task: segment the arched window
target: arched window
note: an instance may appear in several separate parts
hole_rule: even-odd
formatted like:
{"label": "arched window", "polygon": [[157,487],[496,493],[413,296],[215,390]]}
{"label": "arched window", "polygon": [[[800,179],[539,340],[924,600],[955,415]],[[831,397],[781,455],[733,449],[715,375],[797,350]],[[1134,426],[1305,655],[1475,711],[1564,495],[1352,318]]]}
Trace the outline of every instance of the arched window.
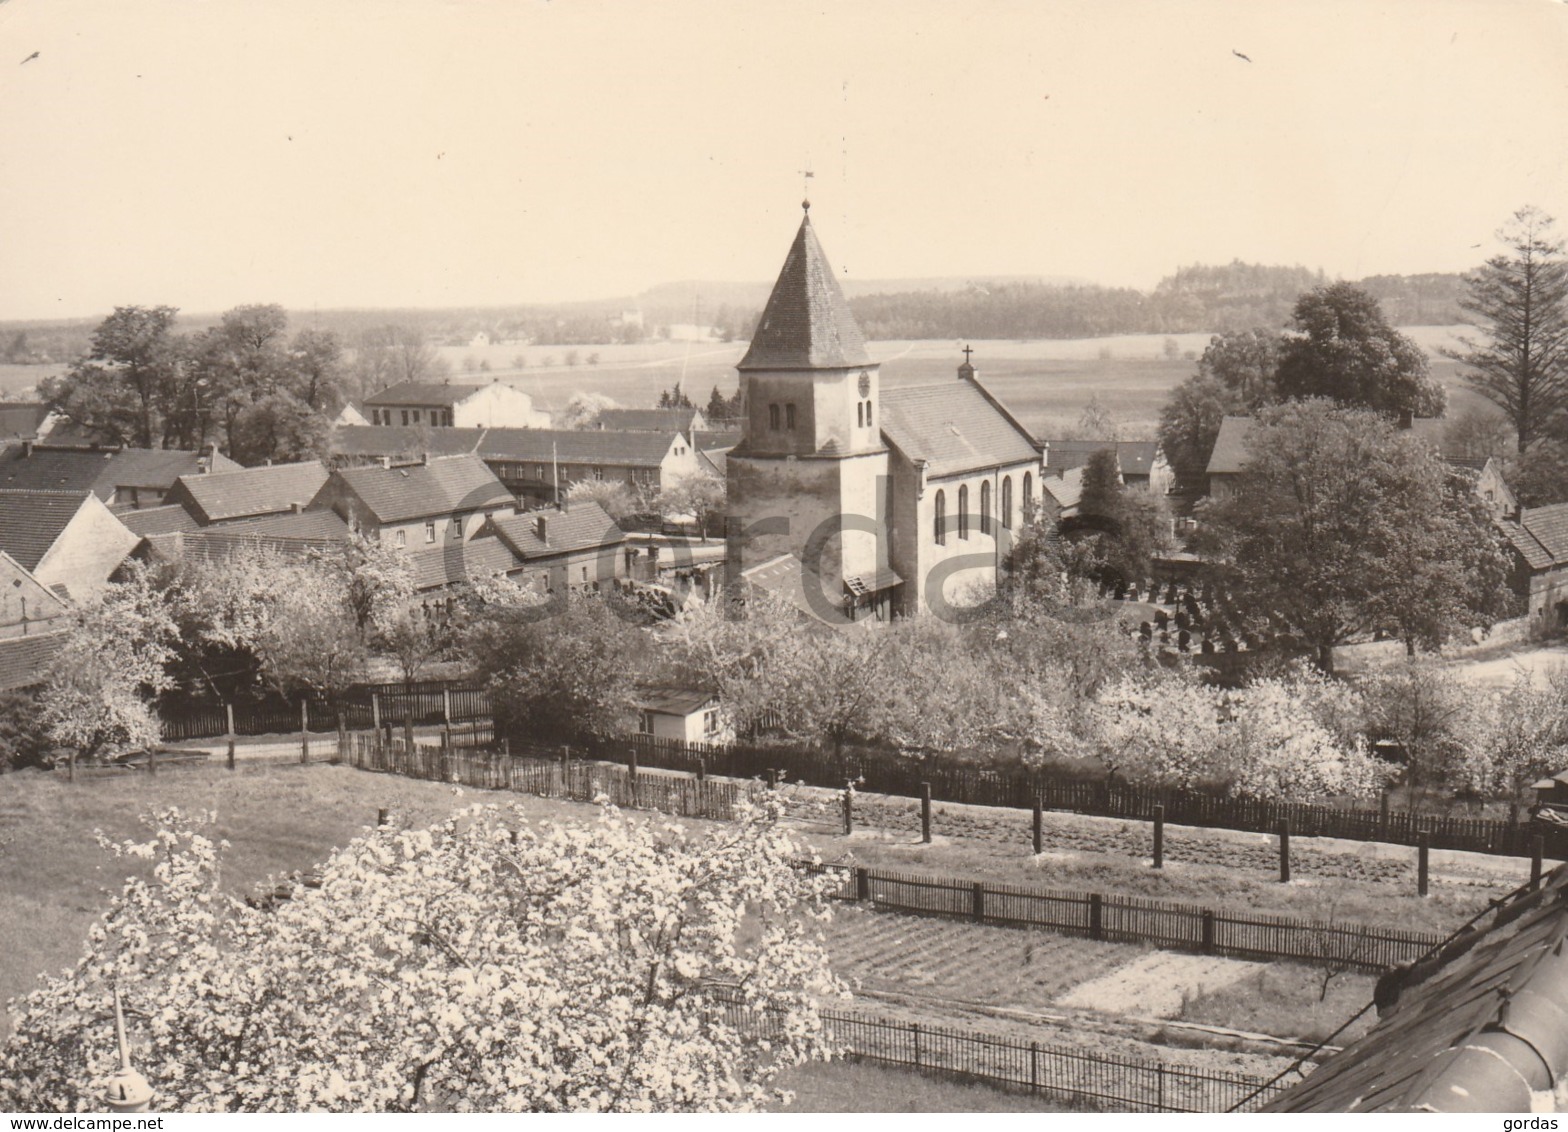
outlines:
{"label": "arched window", "polygon": [[864,402],[857,402],[857,427],[864,427]]}
{"label": "arched window", "polygon": [[1032,473],[1025,472],[1022,483],[1022,505],[1024,522],[1028,522],[1033,513],[1034,503]]}
{"label": "arched window", "polygon": [[991,533],[991,512],[992,494],[990,481],[988,479],[982,482],[980,496],[980,513],[979,517],[980,533],[985,534]]}
{"label": "arched window", "polygon": [[941,490],[937,490],[934,501],[934,539],[937,545],[944,545],[946,541],[945,516],[945,493]]}
{"label": "arched window", "polygon": [[778,431],[781,426],[781,421],[780,406],[777,404],[769,404],[769,425],[771,430]]}
{"label": "arched window", "polygon": [[865,403],[865,422],[867,427],[873,426],[873,406],[872,401],[868,400]]}
{"label": "arched window", "polygon": [[968,497],[968,485],[960,485],[957,505],[958,535],[960,539],[967,539],[969,534]]}
{"label": "arched window", "polygon": [[1008,529],[1012,529],[1012,487],[1011,476],[1003,477],[1001,493],[1001,527]]}

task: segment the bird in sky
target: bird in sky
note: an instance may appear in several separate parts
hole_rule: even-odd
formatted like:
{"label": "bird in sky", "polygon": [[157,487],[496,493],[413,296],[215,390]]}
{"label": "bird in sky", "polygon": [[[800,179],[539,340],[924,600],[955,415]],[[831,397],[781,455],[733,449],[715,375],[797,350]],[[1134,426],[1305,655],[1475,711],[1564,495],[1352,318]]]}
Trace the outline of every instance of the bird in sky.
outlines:
{"label": "bird in sky", "polygon": [[1242,53],[1235,49],[1232,49],[1232,54],[1241,59],[1250,63],[1252,61],[1248,55]]}
{"label": "bird in sky", "polygon": [[40,57],[41,51],[35,51],[21,62],[21,65]]}

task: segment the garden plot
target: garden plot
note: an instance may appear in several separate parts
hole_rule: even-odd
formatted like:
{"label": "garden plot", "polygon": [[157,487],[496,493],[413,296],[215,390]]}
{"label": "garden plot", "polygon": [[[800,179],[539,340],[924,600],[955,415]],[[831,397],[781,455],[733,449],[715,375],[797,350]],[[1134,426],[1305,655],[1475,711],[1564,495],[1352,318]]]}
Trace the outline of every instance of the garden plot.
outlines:
{"label": "garden plot", "polygon": [[1131,959],[1114,970],[1076,986],[1058,999],[1060,1005],[1117,1014],[1130,1014],[1148,1017],[1171,1018],[1180,1015],[1190,1001],[1255,975],[1269,965],[1261,963],[1213,956],[1200,956],[1157,951]]}

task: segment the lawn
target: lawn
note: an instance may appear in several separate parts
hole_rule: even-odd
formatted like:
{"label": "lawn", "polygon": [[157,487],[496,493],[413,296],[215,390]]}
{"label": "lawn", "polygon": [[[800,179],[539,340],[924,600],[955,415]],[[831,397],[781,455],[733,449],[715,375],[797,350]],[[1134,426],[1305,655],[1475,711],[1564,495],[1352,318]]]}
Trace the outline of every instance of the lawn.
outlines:
{"label": "lawn", "polygon": [[811,1063],[784,1071],[775,1086],[795,1093],[792,1102],[769,1105],[774,1112],[958,1112],[1063,1112],[1072,1110],[1037,1096],[1003,1090],[956,1078],[935,1077],[870,1063],[839,1061],[830,1063]]}

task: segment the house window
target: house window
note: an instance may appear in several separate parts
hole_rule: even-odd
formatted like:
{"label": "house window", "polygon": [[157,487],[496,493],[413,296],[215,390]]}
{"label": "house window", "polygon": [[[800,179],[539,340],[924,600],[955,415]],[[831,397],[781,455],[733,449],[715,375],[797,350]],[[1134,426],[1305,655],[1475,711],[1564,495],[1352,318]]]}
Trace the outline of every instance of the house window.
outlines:
{"label": "house window", "polygon": [[402,424],[405,426],[409,425],[409,411],[405,409],[401,410]]}
{"label": "house window", "polygon": [[1001,497],[1001,523],[1004,528],[1011,529],[1012,525],[1012,485],[1011,476],[1003,478]]}
{"label": "house window", "polygon": [[454,421],[453,414],[453,410],[448,409],[443,412],[443,425],[447,427],[453,426]]}
{"label": "house window", "polygon": [[432,544],[436,539],[436,525],[434,520],[427,520],[425,524],[425,541]]}
{"label": "house window", "polygon": [[651,712],[643,710],[638,712],[638,733],[644,735],[653,735],[653,716]]}
{"label": "house window", "polygon": [[450,533],[452,538],[461,539],[464,533],[463,516],[460,514],[455,514],[451,517],[450,524]]}
{"label": "house window", "polygon": [[945,519],[945,492],[939,489],[935,495],[934,506],[934,539],[937,545],[945,545],[946,540]]}
{"label": "house window", "polygon": [[406,545],[406,532],[400,529],[396,532],[395,541],[395,546],[403,549]]}
{"label": "house window", "polygon": [[593,468],[593,476],[596,481],[603,481],[603,471],[602,467],[596,467]]}
{"label": "house window", "polygon": [[703,733],[705,737],[711,737],[717,734],[719,730],[719,713],[717,709],[708,709],[703,712]]}
{"label": "house window", "polygon": [[1022,497],[1023,516],[1026,522],[1032,513],[1034,503],[1033,498],[1032,473],[1026,472],[1023,477],[1022,486]]}
{"label": "house window", "polygon": [[786,430],[791,431],[795,430],[796,426],[796,407],[794,403],[787,403],[785,406],[786,426]]}
{"label": "house window", "polygon": [[412,418],[414,423],[416,424],[420,423],[421,417],[421,409],[414,409],[412,412]]}
{"label": "house window", "polygon": [[769,404],[769,426],[772,431],[777,431],[781,428],[780,419],[780,407],[776,404]]}
{"label": "house window", "polygon": [[981,484],[980,501],[980,510],[979,521],[981,534],[991,534],[991,510],[992,496],[990,480],[986,480]]}
{"label": "house window", "polygon": [[588,581],[588,566],[584,564],[581,568],[581,580],[585,585]]}
{"label": "house window", "polygon": [[960,539],[967,539],[969,535],[968,496],[968,485],[961,485],[958,492],[957,514],[958,528],[958,535]]}

